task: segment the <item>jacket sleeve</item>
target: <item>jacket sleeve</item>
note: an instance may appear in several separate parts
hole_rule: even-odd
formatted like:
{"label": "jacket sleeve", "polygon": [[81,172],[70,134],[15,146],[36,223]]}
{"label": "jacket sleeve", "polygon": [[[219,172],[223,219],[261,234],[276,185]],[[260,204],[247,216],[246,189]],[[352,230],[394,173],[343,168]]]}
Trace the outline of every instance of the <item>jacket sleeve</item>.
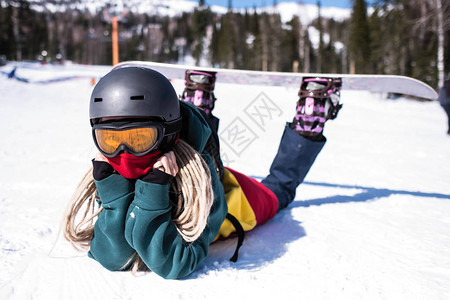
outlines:
{"label": "jacket sleeve", "polygon": [[171,205],[169,201],[169,193],[170,185],[153,183],[137,180],[135,190],[135,197],[129,208],[126,223],[125,235],[128,242],[138,253],[148,267],[157,274],[165,278],[172,279],[182,278],[193,272],[196,267],[207,255],[210,243],[214,240],[227,213],[227,207],[222,185],[219,180],[213,166],[212,160],[209,155],[203,155],[211,171],[214,194],[214,202],[209,216],[207,225],[200,237],[194,242],[185,242],[178,232],[171,218]]}
{"label": "jacket sleeve", "polygon": [[112,174],[104,179],[95,181],[103,210],[99,215],[94,227],[94,234],[88,255],[92,258],[96,260],[106,268],[113,271],[124,269],[131,258],[135,255],[135,251],[127,242],[124,235],[125,225],[125,218],[129,205],[134,197],[134,181],[129,180],[117,174]]}

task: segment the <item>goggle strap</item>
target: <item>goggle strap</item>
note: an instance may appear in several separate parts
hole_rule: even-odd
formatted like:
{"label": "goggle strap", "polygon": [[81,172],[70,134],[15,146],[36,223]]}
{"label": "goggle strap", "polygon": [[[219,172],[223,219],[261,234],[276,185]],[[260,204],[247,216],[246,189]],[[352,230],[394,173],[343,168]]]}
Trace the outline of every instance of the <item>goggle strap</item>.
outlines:
{"label": "goggle strap", "polygon": [[181,131],[182,125],[182,118],[180,118],[175,120],[167,122],[164,123],[165,133],[165,135],[167,135]]}

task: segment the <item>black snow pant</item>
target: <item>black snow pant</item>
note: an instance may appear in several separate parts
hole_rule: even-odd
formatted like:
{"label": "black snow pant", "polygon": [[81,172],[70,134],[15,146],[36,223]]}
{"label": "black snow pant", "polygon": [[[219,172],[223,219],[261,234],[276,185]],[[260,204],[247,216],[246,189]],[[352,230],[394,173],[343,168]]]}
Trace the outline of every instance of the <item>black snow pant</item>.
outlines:
{"label": "black snow pant", "polygon": [[285,128],[279,147],[278,151],[271,166],[269,175],[262,180],[262,184],[269,188],[277,197],[279,204],[278,211],[286,207],[294,200],[297,187],[301,184],[324,145],[326,141],[313,141],[301,136],[291,128],[288,123]]}
{"label": "black snow pant", "polygon": [[447,105],[441,105],[445,112],[446,112],[448,120],[448,129],[447,133],[450,134],[450,104],[445,104]]}

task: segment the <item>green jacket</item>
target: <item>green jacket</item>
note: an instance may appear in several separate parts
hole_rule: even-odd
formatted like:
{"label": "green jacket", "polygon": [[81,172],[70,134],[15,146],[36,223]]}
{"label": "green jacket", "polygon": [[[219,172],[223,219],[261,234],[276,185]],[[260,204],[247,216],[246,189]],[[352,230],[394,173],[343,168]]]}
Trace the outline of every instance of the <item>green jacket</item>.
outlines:
{"label": "green jacket", "polygon": [[217,175],[212,158],[205,150],[205,146],[211,134],[211,130],[202,116],[193,106],[180,101],[183,124],[180,138],[187,142],[202,155],[210,169],[214,194],[214,202],[208,219],[208,223],[201,236],[195,241],[190,243],[183,240],[172,222],[169,195],[170,184],[162,184],[150,183],[139,180],[129,180],[117,174],[113,174],[99,181],[95,181],[103,210],[99,215],[94,228],[94,235],[88,255],[96,260],[109,270],[117,270],[126,269],[134,259],[135,253],[138,253],[150,270],[165,278],[174,279],[185,277],[193,272],[198,264],[207,256],[209,246],[216,236],[224,220],[228,210],[223,187]]}

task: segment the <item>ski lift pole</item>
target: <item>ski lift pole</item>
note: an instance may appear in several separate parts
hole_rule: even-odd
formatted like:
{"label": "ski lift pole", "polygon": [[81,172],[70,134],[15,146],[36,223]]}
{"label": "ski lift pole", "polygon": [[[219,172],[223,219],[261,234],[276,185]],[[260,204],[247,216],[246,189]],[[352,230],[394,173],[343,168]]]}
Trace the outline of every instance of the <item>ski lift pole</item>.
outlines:
{"label": "ski lift pole", "polygon": [[119,56],[118,37],[118,18],[117,16],[113,16],[111,19],[112,23],[112,62],[113,66],[117,65],[119,62]]}

